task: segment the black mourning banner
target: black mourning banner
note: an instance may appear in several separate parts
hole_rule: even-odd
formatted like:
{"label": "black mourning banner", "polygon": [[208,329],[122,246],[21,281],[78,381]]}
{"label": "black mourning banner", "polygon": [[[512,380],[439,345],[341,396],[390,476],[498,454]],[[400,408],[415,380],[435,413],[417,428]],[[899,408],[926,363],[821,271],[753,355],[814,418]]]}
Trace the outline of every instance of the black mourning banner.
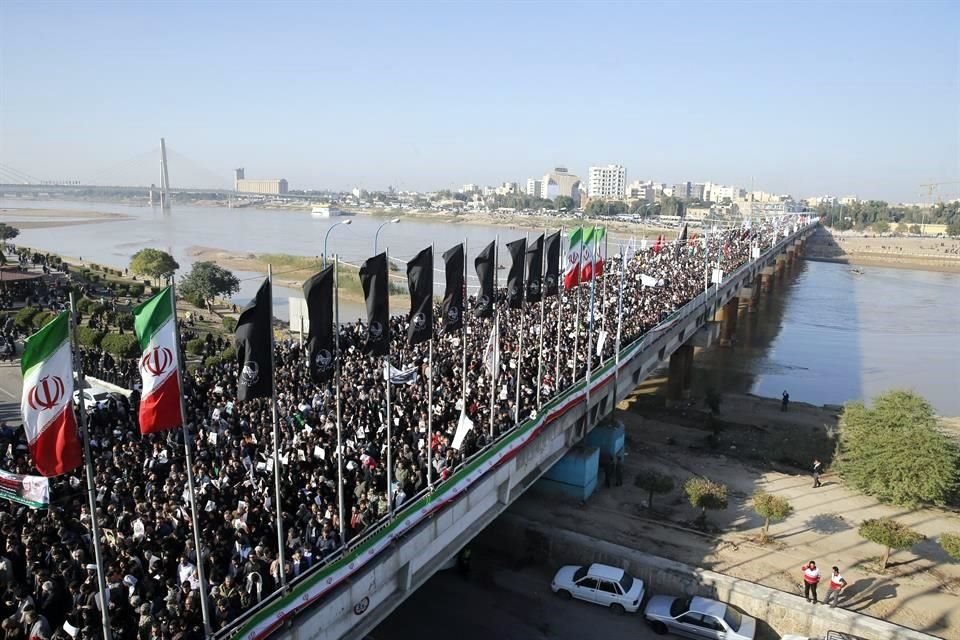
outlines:
{"label": "black mourning banner", "polygon": [[480,285],[480,290],[477,297],[476,314],[480,317],[490,317],[493,311],[495,300],[494,281],[497,265],[494,264],[495,256],[495,242],[491,242],[488,246],[481,251],[475,259],[475,266]]}
{"label": "black mourning banner", "polygon": [[561,233],[558,231],[546,237],[545,242],[545,249],[546,269],[543,284],[543,295],[548,297],[557,295],[559,288],[559,283],[560,267],[559,263],[561,246]]}
{"label": "black mourning banner", "polygon": [[334,268],[332,264],[307,280],[303,286],[309,321],[309,329],[307,339],[307,350],[311,377],[315,382],[320,383],[330,380],[334,371],[335,345],[334,322]]}
{"label": "black mourning banner", "polygon": [[507,300],[509,308],[521,308],[524,297],[524,268],[526,248],[526,239],[524,238],[506,244],[511,257],[512,262],[508,273],[507,286]]}
{"label": "black mourning banner", "polygon": [[407,263],[407,276],[411,302],[407,335],[409,344],[415,345],[431,339],[433,330],[433,247],[426,247]]}
{"label": "black mourning banner", "polygon": [[686,245],[687,241],[688,233],[688,229],[687,224],[685,224],[681,233],[677,240],[677,244],[675,254],[676,257],[680,257],[680,256]]}
{"label": "black mourning banner", "polygon": [[542,234],[529,245],[526,250],[526,301],[532,303],[539,302],[542,294],[542,273],[544,242],[544,236]]}
{"label": "black mourning banner", "polygon": [[387,260],[385,252],[367,259],[361,266],[359,272],[367,313],[367,332],[366,349],[368,353],[375,355],[388,355],[390,335],[389,322],[389,294]]}
{"label": "black mourning banner", "polygon": [[464,276],[465,258],[464,247],[462,243],[446,251],[443,255],[445,266],[445,291],[442,306],[443,333],[449,333],[460,331],[463,326],[464,298],[465,285]]}
{"label": "black mourning banner", "polygon": [[270,279],[265,279],[251,302],[245,307],[240,315],[235,333],[235,345],[239,368],[237,399],[241,401],[271,397],[273,388],[272,353],[272,293]]}

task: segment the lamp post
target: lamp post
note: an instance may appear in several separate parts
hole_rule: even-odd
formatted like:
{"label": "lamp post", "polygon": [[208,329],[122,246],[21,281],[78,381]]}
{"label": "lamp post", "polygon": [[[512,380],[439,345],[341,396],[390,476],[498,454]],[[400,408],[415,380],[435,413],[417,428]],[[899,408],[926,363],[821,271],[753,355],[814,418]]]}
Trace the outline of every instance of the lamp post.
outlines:
{"label": "lamp post", "polygon": [[324,241],[323,260],[323,266],[326,267],[327,255],[327,242],[331,232],[335,228],[340,225],[349,225],[353,222],[350,218],[336,223],[330,227],[327,231],[325,235]]}
{"label": "lamp post", "polygon": [[374,255],[377,255],[378,243],[378,238],[381,231],[384,227],[390,224],[397,224],[400,222],[400,218],[395,218],[390,220],[379,225],[375,233],[374,246]]}

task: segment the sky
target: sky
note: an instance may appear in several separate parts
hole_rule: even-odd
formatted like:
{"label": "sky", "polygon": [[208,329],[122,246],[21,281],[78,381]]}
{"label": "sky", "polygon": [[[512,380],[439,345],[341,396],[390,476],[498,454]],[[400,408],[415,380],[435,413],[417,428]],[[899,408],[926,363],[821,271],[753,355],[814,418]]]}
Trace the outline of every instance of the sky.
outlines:
{"label": "sky", "polygon": [[[295,3],[273,2],[22,2],[0,1],[0,166],[43,179],[132,184],[159,182],[159,137],[167,138],[172,186],[227,186],[234,167],[245,167],[247,177],[287,178],[292,188],[429,190],[527,180],[560,165],[585,178],[589,165],[624,164],[628,180],[711,181],[803,197],[827,194],[910,202],[922,201],[920,183],[960,181],[960,3],[934,2],[647,3],[561,2]],[[960,196],[960,183],[940,186],[940,197]]]}

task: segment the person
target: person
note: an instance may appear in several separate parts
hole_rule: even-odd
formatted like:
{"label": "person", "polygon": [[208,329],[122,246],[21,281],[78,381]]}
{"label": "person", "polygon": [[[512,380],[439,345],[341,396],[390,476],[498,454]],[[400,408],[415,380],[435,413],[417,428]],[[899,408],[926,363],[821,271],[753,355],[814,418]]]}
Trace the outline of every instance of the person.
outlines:
{"label": "person", "polygon": [[817,586],[821,578],[821,574],[814,561],[812,560],[801,568],[803,573],[804,585],[804,595],[808,602],[818,603]]}
{"label": "person", "polygon": [[819,488],[822,484],[820,480],[822,472],[822,464],[819,460],[815,458],[813,462],[813,477],[814,481],[813,488]]}
{"label": "person", "polygon": [[829,604],[831,608],[835,608],[838,603],[839,605],[840,595],[847,586],[847,582],[840,573],[838,566],[833,566],[827,595],[825,599],[825,603]]}
{"label": "person", "polygon": [[782,398],[781,409],[782,412],[786,412],[788,410],[789,400],[789,393],[785,389],[782,394]]}

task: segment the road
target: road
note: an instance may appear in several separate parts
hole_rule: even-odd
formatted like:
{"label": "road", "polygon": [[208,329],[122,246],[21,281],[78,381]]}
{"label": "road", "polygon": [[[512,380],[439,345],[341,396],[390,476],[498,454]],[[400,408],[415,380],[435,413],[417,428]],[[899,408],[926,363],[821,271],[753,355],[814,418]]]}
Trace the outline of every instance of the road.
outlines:
{"label": "road", "polygon": [[[21,395],[22,381],[20,370],[20,364],[19,359],[13,362],[8,361],[0,362],[0,421],[8,421],[12,424],[21,424],[19,404]],[[18,345],[18,352],[22,350],[22,345]]]}
{"label": "road", "polygon": [[475,558],[470,579],[465,579],[455,570],[438,572],[409,598],[369,635],[369,640],[406,640],[414,636],[422,640],[488,640],[493,637],[502,640],[582,640],[586,638],[629,638],[633,640],[650,640],[660,638],[649,629],[639,613],[618,615],[602,607],[584,602],[562,600],[549,589],[551,576],[542,570],[533,568],[518,570],[487,565],[483,559]]}

